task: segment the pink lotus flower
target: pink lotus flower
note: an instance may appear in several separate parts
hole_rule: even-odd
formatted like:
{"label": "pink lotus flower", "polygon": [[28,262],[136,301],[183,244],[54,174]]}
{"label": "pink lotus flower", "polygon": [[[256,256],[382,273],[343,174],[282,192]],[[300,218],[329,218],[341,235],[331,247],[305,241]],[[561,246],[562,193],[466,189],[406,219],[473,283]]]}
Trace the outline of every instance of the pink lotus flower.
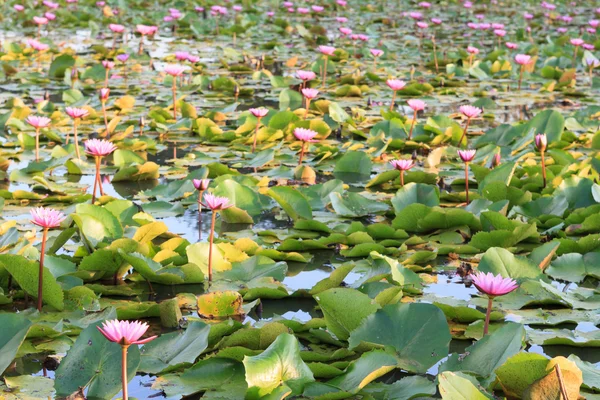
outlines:
{"label": "pink lotus flower", "polygon": [[588,22],[589,24],[592,28],[596,28],[600,27],[600,20],[591,20]]}
{"label": "pink lotus flower", "polygon": [[59,8],[59,4],[51,1],[49,0],[45,0],[41,3],[44,5],[49,8],[53,9],[57,9]]}
{"label": "pink lotus flower", "polygon": [[78,119],[83,118],[89,115],[89,111],[86,109],[82,108],[70,107],[66,107],[65,110],[68,115],[72,118],[74,119]]}
{"label": "pink lotus flower", "polygon": [[324,9],[324,7],[316,5],[312,5],[311,8],[313,11],[318,13],[323,11]]}
{"label": "pink lotus flower", "polygon": [[504,29],[505,27],[505,25],[500,23],[492,23],[492,29],[496,29],[494,30],[500,29]]}
{"label": "pink lotus flower", "polygon": [[[565,27],[559,27],[558,29],[557,27],[557,32],[563,34],[567,32],[569,30]],[[530,32],[530,27],[528,27],[528,32]]]}
{"label": "pink lotus flower", "polygon": [[506,42],[505,45],[508,49],[514,50],[518,48],[518,44],[511,42]]}
{"label": "pink lotus flower", "polygon": [[596,49],[595,48],[594,44],[589,44],[585,43],[581,46],[586,50],[592,51]]}
{"label": "pink lotus flower", "polygon": [[295,128],[293,132],[294,136],[299,140],[305,142],[315,142],[317,141],[312,139],[318,135],[318,133],[310,129],[300,128]]}
{"label": "pink lotus flower", "polygon": [[267,115],[268,113],[268,109],[262,108],[262,107],[260,108],[253,108],[249,109],[250,113],[256,117],[259,118],[261,118]]}
{"label": "pink lotus flower", "polygon": [[319,93],[319,90],[310,88],[305,88],[301,91],[303,95],[303,96],[308,99],[311,100],[317,97]]}
{"label": "pink lotus flower", "polygon": [[158,27],[154,26],[148,26],[140,24],[139,23],[136,27],[137,32],[144,36],[148,35],[152,35],[156,33],[158,31]]}
{"label": "pink lotus flower", "polygon": [[475,118],[479,116],[482,112],[482,109],[480,108],[469,105],[464,105],[459,107],[459,111],[465,116],[470,119],[471,118]]}
{"label": "pink lotus flower", "polygon": [[493,32],[496,36],[500,37],[504,37],[506,35],[506,31],[502,29],[497,29]]}
{"label": "pink lotus flower", "polygon": [[575,39],[570,39],[570,43],[575,46],[577,47],[583,45],[585,43],[583,39],[577,38],[573,38]]}
{"label": "pink lotus flower", "polygon": [[274,16],[275,14],[276,13],[272,11],[268,11],[270,12],[267,12],[267,16],[270,18]]}
{"label": "pink lotus flower", "polygon": [[24,6],[20,4],[17,4],[12,7],[18,12],[21,12],[25,10],[25,7]]}
{"label": "pink lotus flower", "polygon": [[368,41],[369,37],[367,35],[363,34],[359,34],[357,35],[359,40],[364,42],[367,41]]}
{"label": "pink lotus flower", "polygon": [[431,7],[431,3],[423,1],[417,4],[419,5],[417,6],[428,9]]}
{"label": "pink lotus flower", "polygon": [[492,162],[492,166],[495,167],[499,166],[501,163],[501,155],[500,153],[496,153],[493,157]]}
{"label": "pink lotus flower", "polygon": [[425,22],[420,21],[416,23],[417,27],[422,28],[420,29],[424,29],[428,28],[428,24]]}
{"label": "pink lotus flower", "polygon": [[339,6],[345,7],[347,5],[347,1],[345,0],[336,0],[336,4],[341,5]]}
{"label": "pink lotus flower", "polygon": [[66,217],[63,213],[55,209],[40,207],[30,209],[31,218],[32,217],[31,221],[32,223],[45,229],[50,229],[54,228],[59,227],[61,223]]}
{"label": "pink lotus flower", "polygon": [[336,21],[340,23],[346,23],[348,20],[348,18],[344,17],[336,17]]}
{"label": "pink lotus flower", "polygon": [[297,10],[298,13],[301,14],[306,14],[310,13],[310,9],[308,8],[302,7],[298,7]]}
{"label": "pink lotus flower", "polygon": [[190,55],[189,52],[185,51],[176,51],[174,54],[176,59],[179,61],[186,61]]}
{"label": "pink lotus flower", "polygon": [[526,20],[530,20],[534,18],[534,15],[530,13],[526,12],[524,13],[524,17]]}
{"label": "pink lotus flower", "polygon": [[154,336],[141,340],[140,339],[145,333],[149,327],[146,323],[142,323],[138,321],[131,322],[127,321],[112,320],[104,322],[102,327],[97,327],[98,329],[109,341],[117,343],[123,346],[145,344],[156,338],[158,336]]}
{"label": "pink lotus flower", "polygon": [[123,25],[117,24],[109,24],[109,28],[112,32],[117,33],[122,33],[125,31],[125,27]]}
{"label": "pink lotus flower", "polygon": [[422,18],[423,16],[421,12],[411,12],[408,14],[410,18],[417,20],[423,19]]}
{"label": "pink lotus flower", "polygon": [[512,278],[504,278],[499,274],[495,276],[491,273],[478,272],[472,276],[472,280],[476,288],[491,298],[508,294],[518,288],[518,284]]}
{"label": "pink lotus flower", "polygon": [[463,162],[467,163],[471,162],[474,158],[476,153],[476,150],[472,149],[470,150],[459,150],[457,151],[460,158],[461,158]]}
{"label": "pink lotus flower", "polygon": [[441,25],[443,21],[441,19],[437,18],[431,18],[431,22],[436,25]]}
{"label": "pink lotus flower", "polygon": [[164,72],[172,76],[181,76],[185,70],[185,67],[180,65],[170,64],[171,65],[167,65],[164,69]]}
{"label": "pink lotus flower", "polygon": [[34,23],[38,25],[44,25],[48,24],[49,21],[48,20],[46,17],[42,17],[34,16],[33,19]]}
{"label": "pink lotus flower", "polygon": [[344,27],[340,27],[339,30],[342,34],[346,35],[350,35],[352,33],[352,29]]}
{"label": "pink lotus flower", "polygon": [[238,5],[235,5],[231,8],[235,11],[238,12],[243,10],[242,6]]}
{"label": "pink lotus flower", "polygon": [[211,193],[206,193],[204,196],[204,200],[207,207],[214,211],[218,211],[227,209],[234,206],[233,204],[229,204],[230,200],[226,197],[222,197],[216,196]]}
{"label": "pink lotus flower", "polygon": [[289,1],[284,1],[282,5],[285,7],[290,7],[294,6],[294,3]]}
{"label": "pink lotus flower", "polygon": [[103,157],[108,155],[115,151],[117,148],[113,143],[107,140],[89,139],[84,144],[86,153],[92,156],[99,157]]}
{"label": "pink lotus flower", "polygon": [[40,42],[35,39],[28,39],[27,41],[30,47],[37,51],[44,51],[48,49],[49,47],[49,45],[45,44]]}
{"label": "pink lotus flower", "polygon": [[300,79],[304,81],[307,81],[312,80],[316,78],[316,74],[314,72],[310,71],[299,70],[297,71],[296,72],[296,76]]}
{"label": "pink lotus flower", "polygon": [[188,61],[192,64],[195,64],[199,62],[201,57],[193,55],[188,55],[187,60]]}
{"label": "pink lotus flower", "polygon": [[394,91],[402,90],[406,85],[406,82],[396,79],[388,79],[386,82],[387,86]]}
{"label": "pink lotus flower", "polygon": [[470,54],[475,55],[479,54],[479,49],[475,47],[471,46],[468,46],[467,48],[467,52]]}
{"label": "pink lotus flower", "polygon": [[102,101],[106,101],[108,98],[110,93],[110,89],[108,88],[101,88],[99,91],[99,99]]}
{"label": "pink lotus flower", "polygon": [[115,65],[115,63],[111,61],[107,60],[103,60],[102,63],[103,67],[108,70],[113,69]]}
{"label": "pink lotus flower", "polygon": [[116,59],[121,62],[124,63],[128,60],[129,56],[129,54],[125,53],[123,53],[116,56]]}
{"label": "pink lotus flower", "polygon": [[397,170],[402,171],[406,171],[411,169],[414,165],[414,161],[411,159],[402,159],[400,160],[394,160],[390,161],[390,164]]}
{"label": "pink lotus flower", "polygon": [[535,144],[536,148],[540,151],[545,151],[545,150],[547,147],[547,137],[545,133],[541,134],[537,134],[535,137]]}
{"label": "pink lotus flower", "polygon": [[531,56],[523,54],[519,54],[515,56],[515,59],[516,63],[522,65],[526,65],[530,63],[531,61]]}
{"label": "pink lotus flower", "polygon": [[333,55],[336,49],[335,48],[335,47],[320,45],[318,48],[318,49],[322,54],[327,55]]}
{"label": "pink lotus flower", "polygon": [[411,99],[407,101],[407,103],[412,110],[415,111],[421,111],[425,109],[426,105],[426,104],[424,101],[416,99]]}
{"label": "pink lotus flower", "polygon": [[196,190],[203,191],[207,190],[209,186],[210,182],[210,179],[193,179],[192,182]]}
{"label": "pink lotus flower", "polygon": [[379,57],[383,55],[384,53],[384,51],[379,49],[370,49],[370,53],[371,53],[373,57]]}
{"label": "pink lotus flower", "polygon": [[51,123],[51,119],[46,117],[36,116],[29,116],[26,118],[26,122],[31,126],[37,129],[40,129],[49,127]]}
{"label": "pink lotus flower", "polygon": [[50,12],[46,12],[45,14],[44,12],[44,17],[48,19],[50,21],[52,21],[56,19],[56,15],[55,14]]}

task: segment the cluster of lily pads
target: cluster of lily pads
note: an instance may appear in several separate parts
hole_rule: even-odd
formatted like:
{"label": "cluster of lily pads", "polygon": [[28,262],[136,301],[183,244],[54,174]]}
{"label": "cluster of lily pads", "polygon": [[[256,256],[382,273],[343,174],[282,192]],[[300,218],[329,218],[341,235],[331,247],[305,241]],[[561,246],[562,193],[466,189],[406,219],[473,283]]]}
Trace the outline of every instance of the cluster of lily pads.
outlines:
{"label": "cluster of lily pads", "polygon": [[177,2],[59,0],[9,1],[1,17],[0,190],[0,388],[5,399],[88,398],[327,399],[600,399],[600,184],[600,118],[598,65],[600,9],[590,2],[520,2],[509,0],[428,2],[337,0],[307,3],[299,1]]}

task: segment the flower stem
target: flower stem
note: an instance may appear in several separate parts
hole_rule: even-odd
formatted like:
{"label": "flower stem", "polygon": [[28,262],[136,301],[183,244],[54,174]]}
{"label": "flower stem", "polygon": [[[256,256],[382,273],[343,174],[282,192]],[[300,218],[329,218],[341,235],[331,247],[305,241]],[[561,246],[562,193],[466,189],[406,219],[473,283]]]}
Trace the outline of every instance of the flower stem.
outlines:
{"label": "flower stem", "polygon": [[559,383],[560,390],[563,400],[569,400],[563,377],[559,364],[556,364],[554,368],[556,372],[558,381]]}
{"label": "flower stem", "polygon": [[484,336],[488,334],[489,328],[490,317],[491,313],[492,307],[493,298],[489,297],[488,300],[488,306],[487,308],[485,321],[483,335],[484,333]]}
{"label": "flower stem", "polygon": [[122,398],[123,400],[127,400],[128,398],[128,388],[127,365],[127,357],[128,345],[121,345],[122,355]]}
{"label": "flower stem", "polygon": [[173,92],[173,117],[176,121],[177,117],[177,113],[176,96],[176,77],[173,77],[172,94]]}
{"label": "flower stem", "polygon": [[412,139],[412,135],[414,127],[416,122],[417,116],[417,112],[415,109],[413,119],[411,125],[410,131],[409,132],[408,139]]}
{"label": "flower stem", "polygon": [[38,128],[36,128],[36,142],[35,157],[37,163],[39,160],[39,137],[40,129]]}
{"label": "flower stem", "polygon": [[95,201],[96,197],[96,192],[98,184],[100,180],[100,157],[96,156],[95,158],[96,170],[94,182],[93,190],[92,205]]}
{"label": "flower stem", "polygon": [[299,159],[298,165],[299,167],[302,163],[305,151],[305,143],[303,140],[302,144],[301,151]]}
{"label": "flower stem", "polygon": [[203,192],[205,191],[199,191],[198,204],[198,214],[199,212],[198,219],[198,226],[199,240],[201,240],[202,236],[202,229],[201,225],[202,221],[202,205],[201,201],[203,196]]}
{"label": "flower stem", "polygon": [[305,120],[308,116],[309,109],[310,103],[311,100],[307,98],[306,99],[306,107],[304,117]]}
{"label": "flower stem", "polygon": [[404,185],[404,172],[402,169],[400,172],[400,179],[401,187],[405,186]]}
{"label": "flower stem", "polygon": [[326,54],[324,57],[324,58],[323,78],[322,79],[322,87],[324,88],[326,83],[327,71],[328,56]]}
{"label": "flower stem", "polygon": [[79,161],[80,160],[81,160],[80,152],[78,142],[78,129],[79,119],[76,118],[74,121],[74,136],[76,155]]}
{"label": "flower stem", "polygon": [[209,276],[208,278],[209,282],[212,282],[212,254],[214,238],[214,234],[216,218],[217,211],[213,210],[212,214],[211,225],[210,236],[209,241],[210,245],[209,250],[208,271]]}
{"label": "flower stem", "polygon": [[105,82],[104,87],[108,88],[109,73],[109,69],[107,67],[105,70]]}
{"label": "flower stem", "polygon": [[393,93],[392,102],[391,100],[390,109],[388,110],[392,111],[393,109],[396,97],[396,90],[394,90]]}
{"label": "flower stem", "polygon": [[468,163],[465,163],[465,178],[466,196],[466,200],[467,206],[469,203],[469,182],[468,178],[469,172],[469,168]]}
{"label": "flower stem", "polygon": [[470,123],[471,118],[468,117],[467,120],[465,127],[463,131],[463,133],[459,141],[459,146],[461,145],[464,138],[466,138],[467,133]]}
{"label": "flower stem", "polygon": [[110,136],[108,124],[106,108],[106,102],[104,100],[101,102],[102,110],[105,124],[106,132],[106,136],[107,134],[110,139]]}
{"label": "flower stem", "polygon": [[43,282],[44,260],[48,228],[43,228],[43,232],[40,257],[39,264],[38,296],[37,303],[37,309],[40,313],[42,310],[43,288]]}
{"label": "flower stem", "polygon": [[436,73],[439,73],[439,66],[437,57],[436,44],[435,40],[435,36],[432,36],[433,51],[434,61],[435,65]]}
{"label": "flower stem", "polygon": [[253,144],[252,151],[252,153],[254,153],[256,148],[257,138],[259,128],[261,120],[260,116],[259,118],[255,128]]}
{"label": "flower stem", "polygon": [[545,188],[547,183],[546,173],[545,160],[545,152],[543,151],[541,151],[541,158],[542,170],[543,184],[543,188]]}
{"label": "flower stem", "polygon": [[524,68],[525,67],[521,66],[520,71],[520,75],[518,85],[518,89],[520,92],[522,83],[523,76]]}

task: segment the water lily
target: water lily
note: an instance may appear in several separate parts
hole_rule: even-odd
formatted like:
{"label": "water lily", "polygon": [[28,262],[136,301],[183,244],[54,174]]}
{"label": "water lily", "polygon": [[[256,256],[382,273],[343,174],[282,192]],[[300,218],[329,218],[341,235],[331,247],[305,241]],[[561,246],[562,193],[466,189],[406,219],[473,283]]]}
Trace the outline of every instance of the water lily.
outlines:
{"label": "water lily", "polygon": [[32,223],[42,228],[42,239],[39,262],[38,285],[37,305],[37,309],[40,313],[42,311],[43,291],[43,283],[44,263],[47,235],[49,230],[59,227],[61,223],[66,217],[64,214],[57,210],[50,208],[39,207],[30,209],[31,219]]}
{"label": "water lily", "polygon": [[[81,119],[89,115],[89,111],[86,109],[74,107],[66,107],[65,110],[68,115],[73,119],[73,133],[75,145],[77,160],[81,160],[79,147],[78,142],[78,126]],[[68,144],[68,134],[65,143]]]}
{"label": "water lily", "polygon": [[458,150],[458,154],[465,166],[465,179],[466,201],[467,206],[469,203],[469,164],[474,158],[477,150]]}
{"label": "water lily", "polygon": [[173,107],[173,118],[177,120],[177,100],[176,89],[177,77],[181,76],[186,68],[181,65],[175,65],[171,64],[166,66],[164,72],[172,76],[172,85]]}
{"label": "water lily", "polygon": [[379,49],[370,49],[370,52],[373,57],[373,69],[376,70],[377,66],[377,59],[383,55],[384,53],[384,51]]}
{"label": "water lily", "polygon": [[95,201],[96,197],[96,190],[98,185],[101,195],[103,195],[103,191],[102,184],[100,176],[100,165],[102,157],[109,155],[118,148],[111,142],[106,140],[93,139],[89,139],[84,144],[86,153],[94,157],[96,170],[92,198],[92,205]]}
{"label": "water lily", "polygon": [[464,105],[459,107],[459,111],[467,118],[463,132],[459,141],[460,145],[467,136],[467,132],[470,124],[471,119],[478,117],[482,113],[482,109],[469,105]]}
{"label": "water lily", "polygon": [[406,82],[403,81],[398,79],[387,79],[386,83],[390,89],[392,89],[393,93],[392,100],[390,106],[390,111],[392,111],[394,107],[395,101],[397,95],[397,91],[401,90],[406,86]]}
{"label": "water lily", "polygon": [[229,198],[216,196],[210,193],[206,193],[204,196],[204,201],[203,205],[208,208],[212,209],[212,215],[210,233],[209,242],[210,246],[209,248],[208,271],[208,281],[212,283],[212,256],[214,237],[215,224],[216,220],[216,216],[218,212],[229,208],[234,206],[230,202]]}
{"label": "water lily", "polygon": [[318,133],[310,129],[300,128],[295,128],[293,133],[296,138],[302,142],[301,151],[298,164],[300,166],[302,163],[305,151],[305,147],[306,143],[310,143],[315,142],[314,137],[318,135]]}
{"label": "water lily", "polygon": [[255,129],[253,141],[252,153],[254,153],[256,148],[257,138],[258,134],[258,130],[261,122],[261,119],[268,114],[268,110],[264,108],[252,108],[248,111],[254,116],[258,119]]}
{"label": "water lily", "polygon": [[493,298],[505,295],[517,289],[518,285],[512,278],[504,278],[499,274],[495,276],[491,273],[487,273],[478,272],[472,276],[472,281],[476,288],[486,295],[488,298],[488,302],[483,333],[484,335],[488,335],[490,318],[492,308]]}
{"label": "water lily", "polygon": [[408,139],[412,139],[412,135],[413,129],[417,120],[417,115],[419,111],[423,111],[425,108],[426,104],[424,101],[416,99],[412,99],[407,101],[407,102],[409,106],[413,111],[414,112],[408,137]]}
{"label": "water lily", "polygon": [[97,327],[101,334],[110,341],[120,345],[122,350],[121,378],[122,384],[122,399],[128,399],[127,355],[129,346],[136,345],[145,344],[155,339],[158,336],[152,336],[145,339],[140,339],[146,332],[149,326],[145,323],[137,321],[132,322],[126,321],[120,321],[115,319],[103,322],[102,327]]}
{"label": "water lily", "polygon": [[394,168],[400,172],[400,183],[403,188],[404,185],[404,172],[410,170],[414,165],[414,161],[411,159],[403,159],[401,160],[392,160],[390,163]]}
{"label": "water lily", "polygon": [[35,142],[36,146],[35,151],[35,158],[36,162],[39,161],[39,134],[41,129],[49,127],[51,123],[50,119],[46,117],[36,116],[30,116],[25,120],[30,126],[34,127],[36,133]]}
{"label": "water lily", "polygon": [[318,96],[319,92],[317,89],[307,88],[305,88],[301,90],[301,91],[304,97],[306,106],[305,111],[304,118],[306,119],[308,116],[309,109],[311,100],[315,99]]}
{"label": "water lily", "polygon": [[104,61],[103,59],[102,64],[105,69],[105,80],[104,87],[108,87],[108,85],[110,70],[112,70],[114,68],[115,64],[113,61],[105,60]]}
{"label": "water lily", "polygon": [[531,62],[531,56],[523,54],[516,54],[515,59],[516,63],[520,65],[520,73],[518,85],[518,90],[521,90],[521,85],[525,66],[530,64]]}
{"label": "water lily", "polygon": [[324,87],[326,83],[327,73],[327,71],[328,57],[334,54],[335,50],[336,50],[335,47],[320,45],[318,48],[319,52],[323,55],[324,59],[324,64],[322,76],[322,87]]}

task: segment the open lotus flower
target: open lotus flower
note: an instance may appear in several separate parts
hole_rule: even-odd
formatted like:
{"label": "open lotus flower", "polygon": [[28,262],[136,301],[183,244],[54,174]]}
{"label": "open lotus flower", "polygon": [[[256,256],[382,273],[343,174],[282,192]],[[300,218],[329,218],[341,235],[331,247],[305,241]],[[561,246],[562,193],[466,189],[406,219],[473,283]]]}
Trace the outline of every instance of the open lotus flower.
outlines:
{"label": "open lotus flower", "polygon": [[40,129],[49,127],[51,123],[51,119],[46,117],[37,116],[31,115],[26,118],[26,122],[31,126],[35,128],[36,133],[35,142],[36,146],[35,151],[35,155],[36,161],[39,161],[39,139]]}
{"label": "open lotus flower", "polygon": [[99,188],[101,195],[103,195],[102,181],[100,175],[100,164],[102,157],[106,156],[114,152],[117,148],[112,142],[105,140],[93,139],[89,139],[84,144],[86,153],[94,157],[95,161],[96,171],[92,197],[92,205],[95,201],[97,188]]}
{"label": "open lotus flower", "polygon": [[491,272],[486,274],[487,273],[478,272],[472,276],[472,281],[476,288],[486,295],[488,298],[488,307],[487,309],[484,327],[484,335],[488,334],[489,328],[489,324],[493,300],[496,297],[505,295],[517,289],[519,285],[512,278],[505,278],[499,275],[494,276]]}
{"label": "open lotus flower", "polygon": [[[68,115],[74,120],[73,123],[74,129],[73,133],[74,137],[76,153],[78,159],[81,159],[80,154],[78,142],[78,126],[80,119],[85,117],[90,114],[87,109],[72,107],[66,107],[65,110]],[[68,144],[68,134],[65,143]]]}
{"label": "open lotus flower", "polygon": [[418,112],[424,110],[426,105],[424,101],[416,99],[411,99],[406,102],[413,111],[413,118],[411,123],[411,127],[409,132],[408,139],[412,139],[412,136],[413,130],[417,120],[417,116]]}
{"label": "open lotus flower", "polygon": [[44,262],[48,230],[59,227],[62,222],[66,217],[63,213],[57,210],[49,208],[38,207],[30,209],[31,219],[32,223],[43,228],[42,239],[39,262],[38,283],[37,310],[41,313],[43,302],[43,284]]}
{"label": "open lotus flower", "polygon": [[471,119],[477,117],[484,111],[480,108],[469,105],[463,105],[459,107],[459,110],[467,119],[462,135],[459,141],[459,144],[462,144],[463,140],[466,138]]}
{"label": "open lotus flower", "polygon": [[204,205],[212,210],[211,228],[210,233],[209,241],[210,245],[209,249],[208,272],[208,279],[209,283],[212,282],[212,251],[213,247],[216,216],[218,212],[229,208],[234,206],[230,202],[229,198],[216,196],[210,193],[206,193],[204,196]]}
{"label": "open lotus flower", "polygon": [[299,70],[297,71],[296,72],[296,76],[300,79],[304,81],[308,81],[312,80],[316,78],[316,74],[314,72],[310,71]]}
{"label": "open lotus flower", "polygon": [[525,66],[531,63],[531,56],[523,54],[516,54],[515,59],[516,63],[520,65],[520,73],[518,85],[518,90],[522,89],[521,88],[522,81],[524,69]]}
{"label": "open lotus flower", "polygon": [[322,86],[324,87],[326,82],[328,57],[334,54],[335,50],[336,50],[335,47],[320,45],[318,48],[319,52],[324,55],[324,64],[322,78]]}
{"label": "open lotus flower", "polygon": [[305,147],[306,143],[317,142],[313,139],[319,134],[311,129],[299,128],[295,128],[293,132],[294,136],[299,140],[302,141],[302,145],[298,165],[301,165],[302,163],[305,151]]}
{"label": "open lotus flower", "polygon": [[264,108],[260,107],[262,108],[253,108],[249,109],[250,113],[257,118],[258,118],[258,121],[255,128],[254,134],[252,151],[253,153],[255,152],[257,140],[258,132],[262,117],[266,116],[268,114],[268,110]]}
{"label": "open lotus flower", "polygon": [[469,172],[469,163],[474,159],[476,152],[476,150],[472,149],[474,150],[458,150],[458,154],[462,161],[464,162],[465,166],[465,179],[466,199],[466,203],[469,204],[469,182],[468,178]]}
{"label": "open lotus flower", "polygon": [[399,160],[394,160],[390,161],[390,163],[394,168],[400,172],[400,183],[403,188],[404,184],[404,172],[410,170],[414,165],[414,161],[411,159],[403,159]]}
{"label": "open lotus flower", "polygon": [[115,319],[103,322],[102,327],[97,327],[101,334],[110,341],[121,345],[122,351],[122,381],[123,399],[128,399],[127,357],[128,347],[131,345],[145,344],[155,339],[158,336],[152,336],[145,339],[141,339],[148,329],[148,324],[137,321],[132,322],[126,321],[120,321]]}
{"label": "open lotus flower", "polygon": [[173,118],[177,120],[177,98],[176,91],[177,81],[176,77],[181,76],[185,70],[185,67],[181,65],[170,64],[165,67],[164,71],[173,77],[172,82],[173,106]]}
{"label": "open lotus flower", "polygon": [[388,79],[386,82],[387,86],[393,91],[393,95],[392,100],[390,106],[390,111],[392,111],[394,107],[397,91],[401,90],[406,86],[406,82],[398,79]]}

